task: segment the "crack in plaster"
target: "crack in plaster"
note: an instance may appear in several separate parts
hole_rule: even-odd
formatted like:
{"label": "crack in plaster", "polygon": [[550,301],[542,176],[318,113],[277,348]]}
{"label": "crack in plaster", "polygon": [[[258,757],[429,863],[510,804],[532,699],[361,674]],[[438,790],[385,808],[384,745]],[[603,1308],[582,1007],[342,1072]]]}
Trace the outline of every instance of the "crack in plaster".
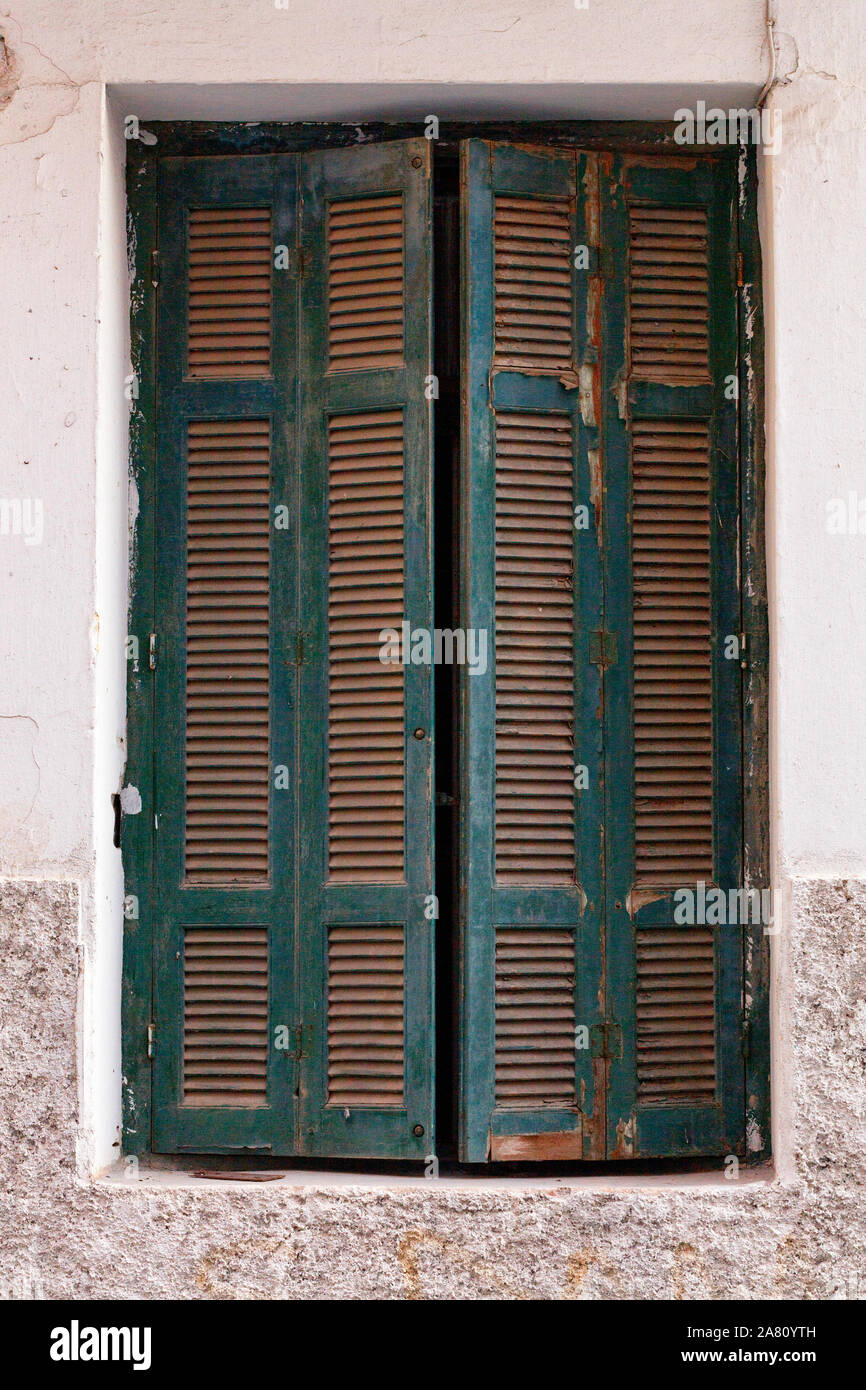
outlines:
{"label": "crack in plaster", "polygon": [[[0,36],[2,48],[0,67],[0,114],[6,113],[18,94],[48,92],[55,88],[72,94],[72,99],[66,110],[55,111],[46,124],[39,129],[14,139],[0,138],[0,143],[5,148],[25,143],[50,133],[57,121],[73,114],[79,106],[82,89],[97,80],[91,79],[79,82],[55,62],[33,41],[24,39],[22,25],[8,12],[1,17],[4,29],[11,23],[17,31],[14,46],[10,47],[7,33]],[[21,48],[35,52],[61,80],[27,79],[18,52]]]}

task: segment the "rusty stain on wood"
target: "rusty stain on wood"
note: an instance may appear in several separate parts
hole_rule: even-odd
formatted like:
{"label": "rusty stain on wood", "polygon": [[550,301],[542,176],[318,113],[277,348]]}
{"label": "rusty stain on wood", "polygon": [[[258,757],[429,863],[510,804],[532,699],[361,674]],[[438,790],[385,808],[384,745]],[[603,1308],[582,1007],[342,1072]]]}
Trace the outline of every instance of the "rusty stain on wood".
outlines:
{"label": "rusty stain on wood", "polygon": [[532,1134],[490,1135],[490,1156],[493,1161],[552,1161],[580,1159],[584,1157],[584,1143],[581,1128],[573,1130]]}

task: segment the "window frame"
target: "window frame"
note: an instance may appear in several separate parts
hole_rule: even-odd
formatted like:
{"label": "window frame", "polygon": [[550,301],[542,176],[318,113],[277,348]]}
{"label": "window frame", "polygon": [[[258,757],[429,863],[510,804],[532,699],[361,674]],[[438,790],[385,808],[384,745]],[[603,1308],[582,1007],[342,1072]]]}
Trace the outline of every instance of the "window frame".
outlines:
{"label": "window frame", "polygon": [[[124,784],[139,788],[142,812],[123,816],[121,844],[125,889],[121,1012],[123,1152],[144,1155],[152,1150],[152,1066],[148,1045],[153,993],[153,682],[148,678],[149,636],[154,630],[155,542],[156,384],[156,196],[158,161],[168,156],[277,154],[410,138],[424,131],[419,122],[316,123],[150,122],[156,144],[127,142],[127,197],[130,264],[131,399],[129,449],[130,491],[138,500],[129,517],[129,634],[138,639],[138,658],[127,660],[127,759]],[[701,156],[727,162],[738,185],[738,290],[740,478],[740,556],[742,620],[746,640],[743,679],[743,859],[747,886],[767,887],[770,883],[767,577],[765,550],[764,363],[763,297],[758,217],[758,164],[755,146],[701,148]],[[673,122],[440,122],[439,141],[450,142],[471,138],[557,145],[614,153],[684,153],[675,143]],[[766,1161],[770,1156],[769,940],[761,923],[744,926],[745,973],[744,1038],[747,1146],[750,1161]]]}

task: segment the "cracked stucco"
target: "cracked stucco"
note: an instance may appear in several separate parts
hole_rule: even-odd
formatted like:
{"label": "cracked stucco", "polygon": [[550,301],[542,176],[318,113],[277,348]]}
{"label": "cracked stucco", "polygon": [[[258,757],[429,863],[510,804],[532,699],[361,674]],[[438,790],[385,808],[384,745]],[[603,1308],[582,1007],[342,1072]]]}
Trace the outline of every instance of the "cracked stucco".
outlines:
{"label": "cracked stucco", "polygon": [[[83,83],[53,61],[33,39],[25,35],[23,27],[12,14],[0,15],[0,31],[3,35],[0,51],[0,144],[5,147],[25,143],[39,136],[48,135],[57,121],[73,113],[78,106]],[[15,134],[9,130],[14,120]],[[14,114],[10,109],[14,101]]]}
{"label": "cracked stucco", "polygon": [[793,1080],[793,1106],[783,1122],[791,1167],[788,1179],[718,1181],[711,1187],[689,1179],[566,1186],[553,1179],[533,1189],[429,1181],[410,1186],[373,1185],[265,1183],[167,1183],[141,1166],[137,1180],[76,1180],[75,1146],[79,1117],[76,1063],[77,891],[71,883],[0,882],[0,956],[7,965],[0,979],[0,1288],[40,1287],[47,1297],[571,1299],[821,1298],[866,1295],[866,1131],[864,1109],[866,1062],[866,882],[797,882],[787,929],[785,997],[791,1002],[782,1046]]}

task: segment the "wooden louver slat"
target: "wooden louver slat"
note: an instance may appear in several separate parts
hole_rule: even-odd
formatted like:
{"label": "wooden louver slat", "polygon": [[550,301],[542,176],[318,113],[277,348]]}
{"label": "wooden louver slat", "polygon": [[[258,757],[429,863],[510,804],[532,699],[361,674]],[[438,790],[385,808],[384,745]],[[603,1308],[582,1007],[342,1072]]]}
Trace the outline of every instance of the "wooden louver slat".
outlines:
{"label": "wooden louver slat", "polygon": [[188,1106],[257,1107],[267,1103],[268,1013],[268,952],[267,929],[260,927],[224,928],[187,927],[184,934],[183,1103]]}
{"label": "wooden louver slat", "polygon": [[494,225],[495,287],[495,363],[532,370],[555,372],[571,367],[572,360],[572,310],[570,210],[568,200],[499,195],[495,197]]}
{"label": "wooden louver slat", "polygon": [[633,469],[633,575],[635,815],[635,886],[671,886],[711,880],[713,871],[713,746],[710,599],[709,445],[707,423],[678,420],[634,421],[632,433]]}
{"label": "wooden louver slat", "polygon": [[715,1097],[715,1017],[714,942],[712,928],[650,928],[637,931],[637,1058],[638,1100],[644,1103],[711,1103]]}
{"label": "wooden louver slat", "polygon": [[496,413],[495,572],[495,862],[498,883],[566,884],[574,881],[574,711],[573,476],[571,419],[566,414]]}
{"label": "wooden louver slat", "polygon": [[570,930],[502,927],[496,930],[495,1037],[495,1094],[497,1106],[509,1108],[520,1106],[566,1105],[574,1103],[575,1079],[574,989],[575,981],[574,937]]}
{"label": "wooden louver slat", "polygon": [[270,208],[191,208],[188,227],[188,375],[193,378],[228,378],[265,376],[270,372],[272,241]]}
{"label": "wooden louver slat", "polygon": [[395,409],[332,416],[329,423],[329,713],[328,736],[329,878],[336,882],[400,882],[404,875],[404,673],[402,665],[380,662],[382,629],[401,631],[404,604],[403,411]]}
{"label": "wooden louver slat", "polygon": [[270,422],[266,419],[213,419],[190,421],[188,428],[186,647],[185,875],[189,883],[264,883],[268,876],[269,732],[269,554]]}
{"label": "wooden louver slat", "polygon": [[674,383],[709,381],[708,346],[708,293],[707,218],[705,209],[670,208],[633,204],[629,212],[630,248],[629,334],[632,373],[643,378]]}
{"label": "wooden louver slat", "polygon": [[354,370],[400,366],[403,362],[404,336],[404,219],[402,193],[396,192],[356,199],[331,201],[328,210],[327,234],[328,260],[329,364],[332,370]]}
{"label": "wooden louver slat", "polygon": [[331,926],[328,937],[328,1105],[352,1107],[400,1106],[404,1096],[404,929],[402,925],[365,925]]}

